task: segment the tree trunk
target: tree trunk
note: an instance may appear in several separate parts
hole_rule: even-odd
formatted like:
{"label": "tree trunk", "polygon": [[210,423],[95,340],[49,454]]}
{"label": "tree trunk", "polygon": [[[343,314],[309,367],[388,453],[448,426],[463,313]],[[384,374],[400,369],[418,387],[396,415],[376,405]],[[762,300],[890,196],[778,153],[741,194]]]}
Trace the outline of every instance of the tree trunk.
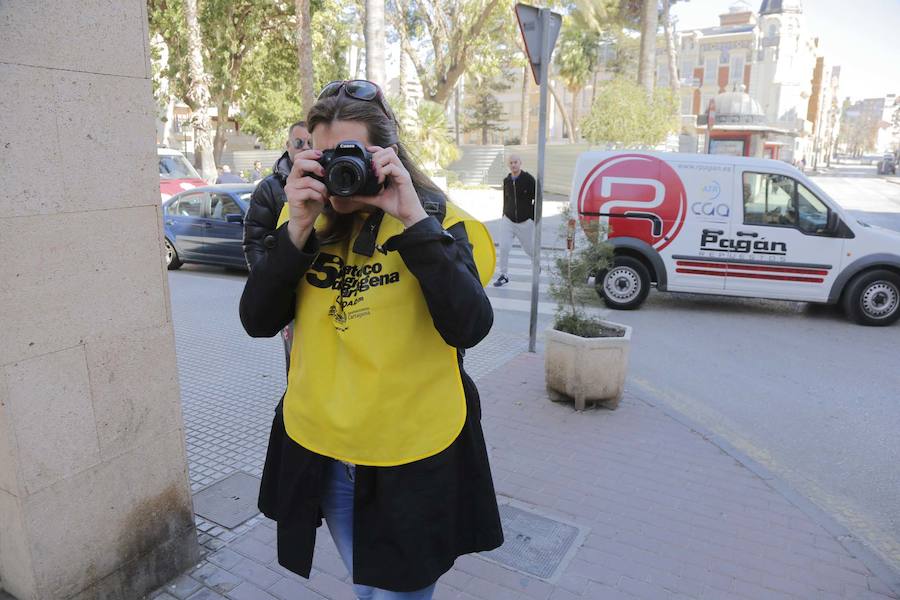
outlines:
{"label": "tree trunk", "polygon": [[529,91],[531,74],[530,71],[530,64],[526,63],[523,67],[523,81],[521,95],[521,108],[522,112],[521,119],[521,128],[520,143],[524,145],[528,144],[529,129],[530,123],[530,96]]}
{"label": "tree trunk", "polygon": [[648,97],[652,95],[654,86],[655,64],[656,36],[658,28],[658,13],[657,0],[643,0],[641,19],[641,29],[640,52],[638,82],[645,90]]}
{"label": "tree trunk", "polygon": [[[398,78],[399,88],[399,107],[397,107],[400,112],[400,115],[405,115],[408,117],[407,121],[414,121],[411,115],[408,114],[409,103],[407,91],[406,58],[405,54],[401,51],[399,62],[399,74]],[[398,117],[403,121],[403,116]],[[367,65],[369,64],[367,60]]]}
{"label": "tree trunk", "polygon": [[167,101],[165,117],[165,122],[163,126],[162,145],[166,147],[171,147],[175,121],[175,116],[174,109],[176,100],[174,96],[170,94]]}
{"label": "tree trunk", "polygon": [[190,78],[190,88],[187,94],[194,106],[193,117],[195,148],[195,163],[197,154],[200,159],[199,163],[202,177],[210,183],[214,182],[216,178],[216,169],[212,150],[211,125],[209,114],[209,107],[210,95],[207,82],[208,78],[203,65],[202,44],[200,29],[197,16],[197,0],[184,0],[186,22],[188,33],[188,55]]}
{"label": "tree trunk", "polygon": [[599,69],[595,67],[593,75],[592,89],[591,104],[591,109],[595,101],[596,97],[598,82],[598,77]]}
{"label": "tree trunk", "polygon": [[295,0],[295,6],[297,21],[295,36],[297,50],[299,73],[299,89],[301,104],[301,114],[305,116],[311,108],[315,101],[311,35],[310,26],[310,7],[309,0]]}
{"label": "tree trunk", "polygon": [[488,130],[487,126],[483,126],[485,127],[482,127],[482,145],[487,145],[488,141]]}
{"label": "tree trunk", "polygon": [[677,53],[675,45],[673,26],[670,15],[670,8],[671,0],[663,0],[663,23],[668,62],[669,80],[670,89],[676,102],[679,100],[679,81],[677,67]]}
{"label": "tree trunk", "polygon": [[577,143],[577,133],[575,129],[577,126],[578,121],[577,118],[577,106],[578,90],[574,90],[572,93],[572,108],[571,119],[573,127],[570,131],[570,137],[573,143]]}
{"label": "tree trunk", "polygon": [[382,87],[386,86],[385,75],[385,34],[384,11],[384,0],[365,0],[365,33],[366,55],[366,78]]}
{"label": "tree trunk", "polygon": [[455,88],[455,108],[454,112],[455,132],[455,142],[456,146],[460,146],[460,88],[463,82],[459,81]]}
{"label": "tree trunk", "polygon": [[215,164],[221,166],[222,162],[222,154],[227,143],[226,129],[228,124],[228,105],[223,102],[218,104],[217,109],[217,118],[215,128],[215,134],[213,140],[213,151]]}
{"label": "tree trunk", "polygon": [[573,126],[568,114],[563,103],[554,86],[548,82],[548,88],[553,97],[562,116],[566,127],[570,134],[569,137],[569,143],[574,143],[573,138]]}

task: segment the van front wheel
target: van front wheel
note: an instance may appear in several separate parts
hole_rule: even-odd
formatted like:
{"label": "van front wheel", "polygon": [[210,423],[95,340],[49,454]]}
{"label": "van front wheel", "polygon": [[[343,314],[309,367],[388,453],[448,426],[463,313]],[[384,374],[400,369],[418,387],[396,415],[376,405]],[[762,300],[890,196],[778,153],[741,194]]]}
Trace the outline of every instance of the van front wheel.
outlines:
{"label": "van front wheel", "polygon": [[637,309],[643,302],[649,293],[650,285],[650,275],[646,266],[638,259],[628,256],[619,256],[614,259],[612,267],[598,273],[595,287],[598,294],[603,300],[607,307],[620,310]]}
{"label": "van front wheel", "polygon": [[848,317],[858,324],[876,326],[884,326],[892,324],[900,318],[900,275],[888,270],[873,270],[857,276],[849,285],[843,297],[843,307]]}

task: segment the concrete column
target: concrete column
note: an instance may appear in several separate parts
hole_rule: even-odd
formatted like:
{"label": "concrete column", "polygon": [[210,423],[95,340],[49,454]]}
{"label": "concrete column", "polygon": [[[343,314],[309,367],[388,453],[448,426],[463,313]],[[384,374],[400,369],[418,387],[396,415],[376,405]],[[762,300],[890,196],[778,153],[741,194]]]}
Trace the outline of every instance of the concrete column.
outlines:
{"label": "concrete column", "polygon": [[0,2],[0,299],[0,587],[20,600],[105,599],[135,600],[189,566],[198,556],[187,471],[166,272],[162,259],[160,207],[148,44],[146,3],[141,0],[38,3],[22,0]]}

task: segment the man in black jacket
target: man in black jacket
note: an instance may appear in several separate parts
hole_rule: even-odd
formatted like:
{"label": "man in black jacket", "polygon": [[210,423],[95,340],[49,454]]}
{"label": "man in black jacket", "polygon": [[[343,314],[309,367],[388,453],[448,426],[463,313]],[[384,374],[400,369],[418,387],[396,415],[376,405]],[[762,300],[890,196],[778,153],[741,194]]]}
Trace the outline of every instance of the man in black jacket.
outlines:
{"label": "man in black jacket", "polygon": [[532,175],[521,169],[521,158],[513,153],[508,159],[510,173],[503,181],[503,214],[501,219],[499,276],[493,285],[499,287],[509,282],[508,271],[509,254],[514,235],[518,240],[528,257],[533,257],[534,213],[534,207],[536,192],[536,182]]}
{"label": "man in black jacket", "polygon": [[310,148],[310,137],[305,121],[299,121],[290,126],[285,152],[276,162],[270,175],[261,180],[252,194],[249,208],[244,221],[243,247],[248,266],[252,270],[255,264],[266,255],[267,243],[273,243],[275,239],[273,236],[280,213],[285,200],[284,185],[291,169],[295,155]]}
{"label": "man in black jacket", "polygon": [[[286,198],[284,188],[287,178],[291,171],[294,157],[301,152],[310,148],[310,134],[307,129],[305,121],[298,121],[289,128],[286,151],[276,162],[272,169],[272,174],[261,180],[252,193],[250,204],[244,220],[243,249],[250,270],[265,257],[267,250],[275,245],[276,240],[275,233],[277,222]],[[286,367],[289,365],[292,328],[288,326],[281,332],[284,343]]]}

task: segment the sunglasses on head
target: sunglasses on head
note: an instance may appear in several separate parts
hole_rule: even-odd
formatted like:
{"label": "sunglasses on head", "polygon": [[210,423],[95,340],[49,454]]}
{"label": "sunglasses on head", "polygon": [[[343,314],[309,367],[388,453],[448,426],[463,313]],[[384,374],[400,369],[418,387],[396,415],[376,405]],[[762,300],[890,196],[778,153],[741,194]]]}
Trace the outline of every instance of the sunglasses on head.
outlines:
{"label": "sunglasses on head", "polygon": [[390,120],[395,120],[385,103],[383,93],[378,85],[367,80],[337,80],[331,82],[324,86],[317,98],[317,100],[338,95],[342,93],[349,97],[359,100],[366,101],[371,101],[376,100],[379,106]]}

